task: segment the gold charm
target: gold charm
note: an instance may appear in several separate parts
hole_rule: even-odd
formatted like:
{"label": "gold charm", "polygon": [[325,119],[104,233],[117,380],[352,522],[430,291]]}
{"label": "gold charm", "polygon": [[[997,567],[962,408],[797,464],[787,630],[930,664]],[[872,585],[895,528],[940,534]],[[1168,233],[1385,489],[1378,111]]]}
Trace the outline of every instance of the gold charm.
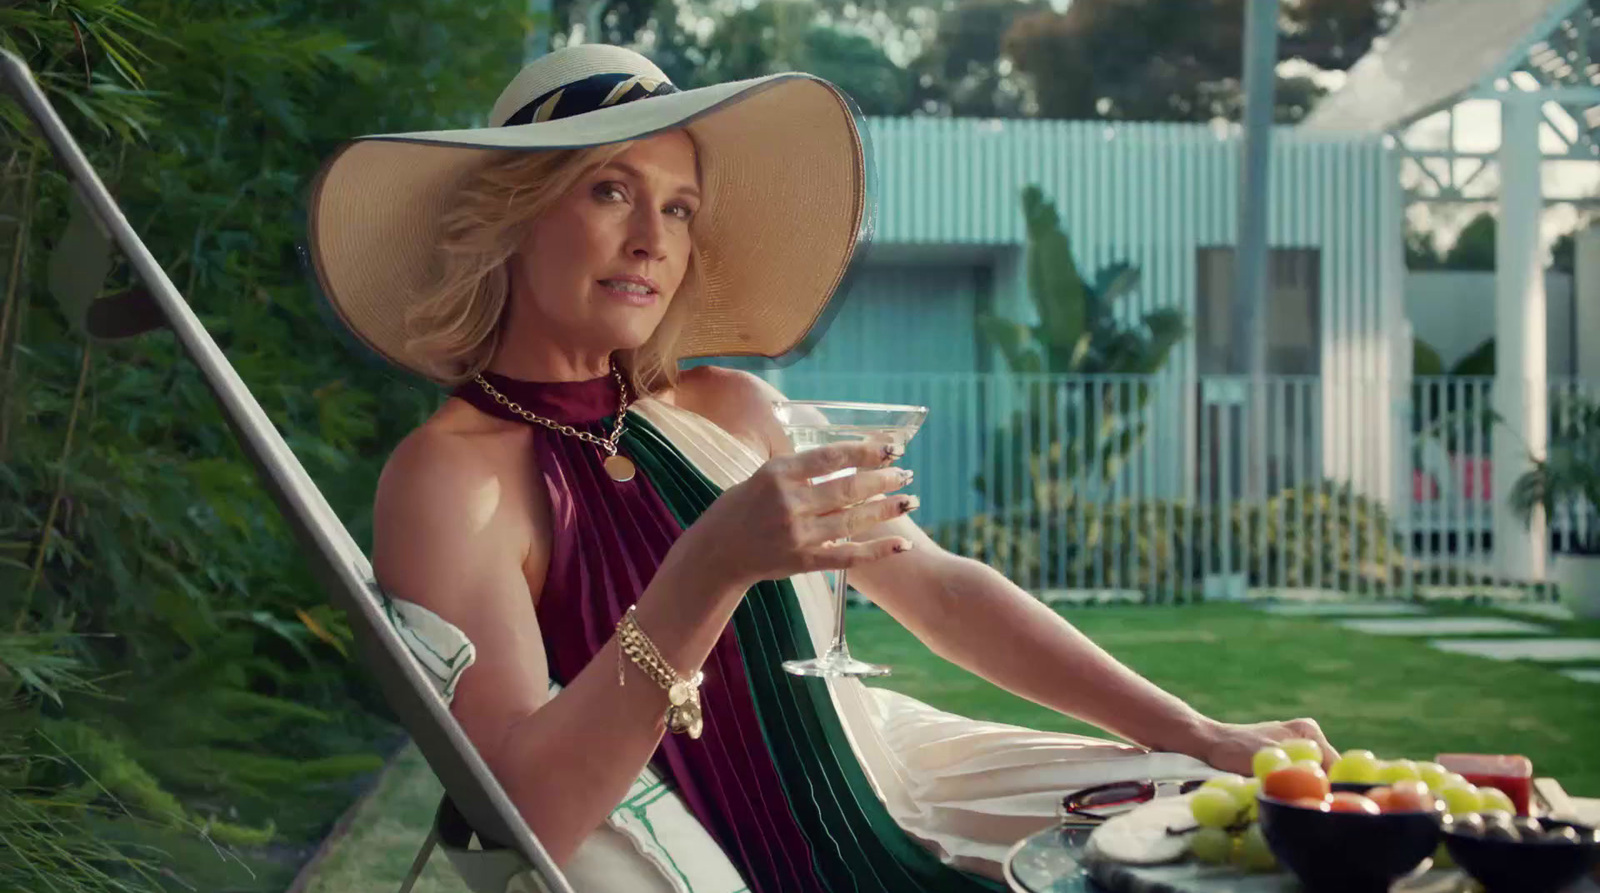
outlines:
{"label": "gold charm", "polygon": [[689,684],[685,681],[681,680],[674,683],[668,690],[669,703],[674,707],[681,706],[690,700],[690,691]]}
{"label": "gold charm", "polygon": [[609,456],[603,461],[603,466],[609,477],[619,483],[631,481],[634,477],[636,472],[635,463],[623,456],[619,454]]}
{"label": "gold charm", "polygon": [[703,721],[701,717],[697,715],[692,722],[688,729],[688,734],[691,739],[696,740],[700,738],[703,730]]}
{"label": "gold charm", "polygon": [[692,733],[695,727],[702,724],[702,719],[700,707],[697,703],[690,701],[680,705],[671,707],[667,713],[667,723],[669,730],[676,734],[688,731]]}

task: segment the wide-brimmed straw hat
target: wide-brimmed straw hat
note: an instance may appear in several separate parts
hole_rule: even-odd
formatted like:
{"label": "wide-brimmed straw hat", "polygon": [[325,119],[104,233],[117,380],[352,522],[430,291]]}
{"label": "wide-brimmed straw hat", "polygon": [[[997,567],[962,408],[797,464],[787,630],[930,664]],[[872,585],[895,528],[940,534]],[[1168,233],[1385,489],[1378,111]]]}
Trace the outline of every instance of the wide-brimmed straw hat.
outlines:
{"label": "wide-brimmed straw hat", "polygon": [[693,298],[698,308],[684,330],[684,356],[782,357],[808,341],[871,227],[867,156],[857,114],[849,99],[830,83],[805,74],[781,74],[680,92],[645,56],[620,47],[581,44],[550,53],[524,67],[495,102],[486,128],[366,136],[348,142],[326,161],[312,189],[309,212],[309,256],[321,289],[340,319],[372,350],[402,367],[433,378],[421,360],[407,355],[406,310],[426,295],[435,270],[440,226],[461,178],[494,150],[536,151],[587,147],[635,140],[678,128],[687,130],[696,144],[705,198],[692,226],[701,274],[686,281],[679,297]]}

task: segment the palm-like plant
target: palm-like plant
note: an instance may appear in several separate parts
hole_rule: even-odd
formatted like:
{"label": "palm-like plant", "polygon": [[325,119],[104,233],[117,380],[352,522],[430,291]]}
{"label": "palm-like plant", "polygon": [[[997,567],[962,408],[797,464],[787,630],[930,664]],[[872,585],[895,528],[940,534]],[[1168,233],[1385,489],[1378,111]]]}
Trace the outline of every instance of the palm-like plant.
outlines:
{"label": "palm-like plant", "polygon": [[[1027,463],[1034,503],[1038,506],[1064,505],[1077,497],[1073,482],[1086,472],[1098,484],[1113,480],[1125,461],[1147,434],[1143,413],[1152,393],[1147,377],[1159,371],[1189,330],[1185,315],[1174,307],[1157,308],[1134,318],[1119,312],[1118,303],[1139,288],[1140,271],[1124,262],[1107,265],[1088,282],[1080,272],[1056,208],[1035,185],[1023,189],[1022,202],[1027,232],[1027,275],[1030,297],[1040,321],[1032,326],[992,315],[979,318],[980,332],[1001,350],[1011,370],[1024,375],[1059,374],[1083,377],[1065,381],[1024,380],[1022,402],[1041,411],[1014,414],[990,455],[994,469],[1006,460]],[[976,485],[995,505],[1006,506],[1022,494],[987,485],[989,475],[980,475]]]}
{"label": "palm-like plant", "polygon": [[[1509,497],[1511,508],[1527,523],[1536,507],[1542,508],[1547,518],[1553,516],[1558,507],[1565,506],[1571,513],[1578,514],[1600,510],[1600,402],[1585,396],[1571,394],[1552,406],[1551,434],[1546,457],[1534,460],[1534,467],[1517,480]],[[1570,551],[1586,555],[1600,555],[1600,524],[1587,524],[1583,535],[1574,537]]]}

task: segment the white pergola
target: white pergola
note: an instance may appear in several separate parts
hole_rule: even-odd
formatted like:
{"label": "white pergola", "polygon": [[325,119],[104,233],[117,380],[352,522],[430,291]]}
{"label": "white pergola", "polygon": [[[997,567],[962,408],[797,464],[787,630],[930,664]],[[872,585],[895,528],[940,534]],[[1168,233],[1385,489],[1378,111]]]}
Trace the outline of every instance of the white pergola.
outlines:
{"label": "white pergola", "polygon": [[[1582,207],[1600,206],[1596,197],[1545,195],[1542,174],[1544,161],[1600,161],[1600,71],[1594,0],[1433,0],[1411,9],[1386,38],[1352,68],[1344,86],[1315,109],[1302,126],[1315,130],[1382,132],[1392,137],[1414,182],[1407,200],[1426,203],[1497,202],[1499,207],[1496,255],[1496,373],[1493,405],[1505,423],[1493,427],[1493,548],[1500,571],[1512,579],[1533,580],[1545,577],[1547,541],[1543,518],[1527,529],[1510,512],[1505,498],[1534,455],[1544,455],[1547,434],[1546,311],[1540,231],[1542,211],[1546,204],[1569,203]],[[1467,100],[1493,100],[1500,106],[1501,142],[1495,151],[1463,151],[1458,142],[1454,109]],[[1446,146],[1423,150],[1406,144],[1411,125],[1442,112],[1450,116]],[[1541,130],[1557,135],[1563,148],[1554,152],[1541,149]]]}

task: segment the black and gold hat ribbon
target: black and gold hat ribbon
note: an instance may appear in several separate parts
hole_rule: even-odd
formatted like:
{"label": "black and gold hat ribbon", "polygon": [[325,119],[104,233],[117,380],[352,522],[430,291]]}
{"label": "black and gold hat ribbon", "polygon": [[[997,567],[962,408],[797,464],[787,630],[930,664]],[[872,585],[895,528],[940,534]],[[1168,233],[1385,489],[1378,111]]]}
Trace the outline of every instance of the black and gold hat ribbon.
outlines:
{"label": "black and gold hat ribbon", "polygon": [[623,73],[604,73],[590,76],[547,92],[524,105],[506,119],[502,127],[539,122],[568,117],[644,98],[679,92],[669,81]]}

